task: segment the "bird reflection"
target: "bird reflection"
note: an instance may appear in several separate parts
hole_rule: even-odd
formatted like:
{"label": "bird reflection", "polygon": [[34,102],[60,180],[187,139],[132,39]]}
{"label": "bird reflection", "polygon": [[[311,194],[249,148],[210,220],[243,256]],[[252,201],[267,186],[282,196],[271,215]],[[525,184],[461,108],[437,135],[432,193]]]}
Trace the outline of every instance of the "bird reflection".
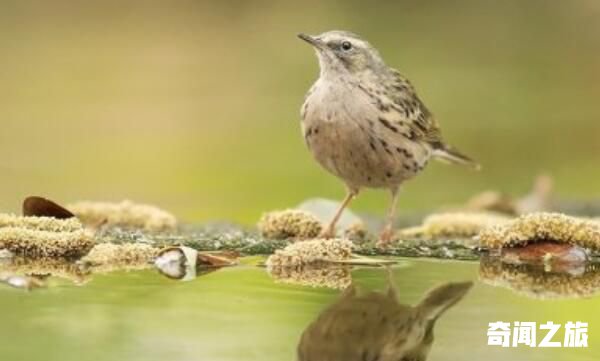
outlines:
{"label": "bird reflection", "polygon": [[397,292],[390,281],[390,287],[387,293],[375,292],[360,295],[354,287],[349,287],[335,303],[323,311],[320,315],[302,334],[297,350],[297,361],[422,361],[426,359],[433,342],[433,329],[436,321],[445,311],[463,298],[472,286],[472,282],[454,283],[446,283],[428,292],[416,306],[402,305],[397,301]]}

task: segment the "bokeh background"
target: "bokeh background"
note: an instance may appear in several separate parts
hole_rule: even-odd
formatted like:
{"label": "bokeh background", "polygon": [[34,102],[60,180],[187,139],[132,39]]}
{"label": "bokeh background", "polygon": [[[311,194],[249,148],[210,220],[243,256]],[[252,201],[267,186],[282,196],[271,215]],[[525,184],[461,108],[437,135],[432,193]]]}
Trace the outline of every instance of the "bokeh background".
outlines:
{"label": "bokeh background", "polygon": [[[481,172],[435,164],[404,187],[401,212],[458,202],[483,189],[498,189],[516,194],[526,192],[535,176],[542,171],[553,175],[560,195],[571,197],[599,196],[600,156],[600,1],[590,0],[558,1],[530,0],[456,0],[374,2],[358,1],[68,1],[0,0],[0,210],[17,211],[26,195],[43,195],[64,203],[81,199],[118,200],[126,198],[159,205],[192,222],[226,219],[252,224],[264,210],[292,206],[309,197],[340,198],[344,192],[340,182],[319,168],[305,148],[299,129],[299,108],[318,71],[313,51],[294,36],[299,32],[315,33],[335,29],[352,30],[372,41],[388,62],[409,77],[440,121],[447,140],[479,160],[485,168]],[[387,193],[369,191],[353,205],[361,211],[384,212]]]}

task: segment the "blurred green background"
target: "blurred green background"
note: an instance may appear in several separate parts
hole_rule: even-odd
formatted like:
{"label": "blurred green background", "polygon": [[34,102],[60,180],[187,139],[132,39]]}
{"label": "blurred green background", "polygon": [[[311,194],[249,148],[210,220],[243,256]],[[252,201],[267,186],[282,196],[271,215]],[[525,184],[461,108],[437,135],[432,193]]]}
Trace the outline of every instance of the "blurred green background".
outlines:
{"label": "blurred green background", "polygon": [[[299,32],[317,33],[334,29],[352,30],[371,40],[388,62],[408,76],[440,121],[447,140],[479,160],[484,166],[482,173],[436,164],[405,186],[400,211],[460,202],[477,191],[492,188],[515,193],[525,192],[538,172],[553,174],[560,194],[575,197],[599,196],[600,126],[600,1],[590,0],[562,1],[528,0],[493,1],[489,0],[367,2],[363,1],[58,1],[0,0],[0,210],[17,211],[25,195],[46,195],[62,203],[81,199],[118,200],[125,198],[157,204],[192,222],[223,218],[252,224],[263,210],[292,206],[309,197],[340,198],[344,192],[340,182],[320,169],[305,149],[299,129],[299,108],[318,71],[313,51],[294,36]],[[383,213],[388,194],[370,191],[361,196],[353,208]]]}

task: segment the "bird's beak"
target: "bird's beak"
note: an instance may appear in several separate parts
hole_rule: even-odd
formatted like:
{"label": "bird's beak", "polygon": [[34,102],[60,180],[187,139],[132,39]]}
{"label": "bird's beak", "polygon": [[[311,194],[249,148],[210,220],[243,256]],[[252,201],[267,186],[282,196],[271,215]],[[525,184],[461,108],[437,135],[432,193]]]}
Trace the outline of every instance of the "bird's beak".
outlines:
{"label": "bird's beak", "polygon": [[303,33],[299,33],[301,34],[298,34],[298,37],[318,49],[323,49],[325,45],[321,40],[315,37]]}

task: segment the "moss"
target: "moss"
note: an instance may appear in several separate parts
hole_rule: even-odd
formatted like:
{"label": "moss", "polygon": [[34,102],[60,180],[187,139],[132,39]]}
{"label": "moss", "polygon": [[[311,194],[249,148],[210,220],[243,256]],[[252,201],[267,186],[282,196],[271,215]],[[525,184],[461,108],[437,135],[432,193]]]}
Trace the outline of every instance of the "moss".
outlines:
{"label": "moss", "polygon": [[425,218],[421,226],[399,230],[396,237],[400,239],[413,237],[420,237],[428,239],[455,237],[471,237],[476,235],[483,230],[491,226],[507,222],[509,218],[500,214],[488,212],[458,212],[454,213],[445,213],[433,214]]}
{"label": "moss", "polygon": [[544,271],[543,267],[528,265],[520,265],[506,264],[494,259],[483,258],[480,267],[480,279],[487,284],[497,287],[503,287],[530,298],[548,299],[589,297],[597,293],[600,289],[600,268],[594,264],[590,264],[584,267],[578,274],[549,272]]}
{"label": "moss", "polygon": [[94,246],[95,242],[92,235],[86,231],[78,220],[74,219],[61,220],[42,217],[22,217],[7,215],[1,215],[0,220],[0,249],[4,248],[20,256],[40,258],[78,258],[85,254]]}
{"label": "moss", "polygon": [[305,265],[313,265],[321,263],[333,262],[341,260],[347,260],[352,257],[353,245],[349,240],[335,239],[330,240],[320,239],[315,240],[297,242],[288,246],[282,250],[278,250],[268,258],[266,263],[269,268],[280,267],[297,267]]}
{"label": "moss", "polygon": [[150,265],[158,253],[158,249],[146,244],[137,243],[119,244],[103,243],[95,246],[86,256],[81,259],[81,263],[91,266],[111,265],[116,267],[123,266],[127,266]]}
{"label": "moss", "polygon": [[126,200],[119,203],[99,202],[94,202],[84,201],[68,205],[67,208],[73,212],[84,224],[95,227],[101,225],[126,227],[144,229],[150,231],[164,231],[177,229],[177,220],[175,216],[155,206],[143,204],[137,204]]}
{"label": "moss", "polygon": [[286,239],[290,238],[303,239],[308,239],[317,237],[320,233],[323,227],[319,219],[310,213],[299,210],[289,209],[287,210],[270,212],[263,215],[257,225],[259,231],[263,237],[271,239]]}
{"label": "moss", "polygon": [[510,222],[492,227],[483,231],[478,235],[478,239],[482,247],[491,248],[498,248],[527,245],[529,243],[540,241],[552,241],[560,243],[566,243],[580,246],[584,248],[596,250],[600,249],[600,223],[587,219],[573,217],[558,213],[532,213],[520,217]]}
{"label": "moss", "polygon": [[268,269],[270,275],[274,278],[276,282],[318,288],[345,289],[351,285],[352,281],[351,273],[349,267],[300,267],[296,268],[292,267],[273,267]]}
{"label": "moss", "polygon": [[26,217],[9,214],[0,214],[0,229],[8,227],[19,228],[41,231],[56,232],[69,232],[78,231],[83,228],[81,222],[75,218],[60,220],[55,218],[45,217]]}
{"label": "moss", "polygon": [[354,241],[365,241],[369,239],[369,234],[366,225],[362,222],[356,222],[351,224],[348,228],[344,230],[344,238]]}

